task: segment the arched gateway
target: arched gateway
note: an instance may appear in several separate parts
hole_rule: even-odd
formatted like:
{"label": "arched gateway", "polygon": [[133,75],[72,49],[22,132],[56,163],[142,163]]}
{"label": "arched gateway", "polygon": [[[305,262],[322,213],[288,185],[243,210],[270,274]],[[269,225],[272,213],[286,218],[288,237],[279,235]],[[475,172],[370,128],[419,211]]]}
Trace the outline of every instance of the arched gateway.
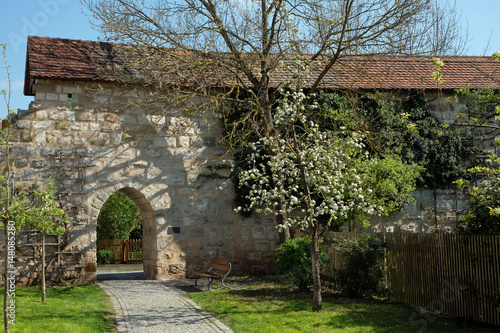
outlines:
{"label": "arched gateway", "polygon": [[[70,216],[67,234],[57,252],[80,254],[82,259],[77,263],[65,263],[64,256],[58,258],[60,270],[71,272],[65,275],[83,282],[96,280],[96,228],[99,211],[109,196],[116,191],[121,191],[131,198],[139,208],[143,221],[144,245],[144,266],[146,277],[153,279],[170,279],[187,277],[192,270],[199,269],[203,261],[214,256],[231,259],[235,272],[272,271],[274,266],[274,250],[279,238],[272,218],[242,218],[234,212],[232,187],[219,188],[222,180],[199,177],[208,165],[220,165],[225,151],[218,143],[221,133],[216,121],[209,116],[185,117],[179,113],[171,112],[165,117],[149,116],[142,109],[118,107],[129,99],[136,98],[136,92],[118,92],[113,82],[108,82],[97,75],[96,64],[90,54],[102,55],[106,48],[106,43],[76,41],[35,37],[30,37],[28,43],[25,94],[36,96],[28,110],[20,110],[12,127],[12,154],[14,171],[18,183],[44,183],[54,178],[58,190],[59,200]],[[229,169],[219,169],[217,173],[223,177],[229,175]],[[81,268],[75,275],[74,267]]]}

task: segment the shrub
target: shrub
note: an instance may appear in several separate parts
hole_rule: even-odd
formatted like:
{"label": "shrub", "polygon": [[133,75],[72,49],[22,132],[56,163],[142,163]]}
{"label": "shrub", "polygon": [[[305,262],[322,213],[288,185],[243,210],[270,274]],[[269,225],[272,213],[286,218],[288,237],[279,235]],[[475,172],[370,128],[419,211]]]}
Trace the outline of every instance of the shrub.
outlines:
{"label": "shrub", "polygon": [[98,262],[102,264],[110,264],[113,257],[113,252],[109,249],[103,249],[98,251]]}
{"label": "shrub", "polygon": [[336,248],[342,256],[343,261],[340,266],[336,269],[334,274],[336,282],[342,293],[350,297],[358,297],[367,296],[382,291],[385,280],[384,253],[385,244],[382,239],[372,235],[367,234],[356,238],[342,240],[337,242]]}
{"label": "shrub", "polygon": [[[311,241],[309,237],[299,237],[286,240],[283,244],[280,245],[277,251],[277,262],[276,260],[278,274],[292,273],[293,282],[301,290],[308,290],[313,282],[312,276],[311,247]],[[320,246],[319,257],[320,267],[323,269],[330,260],[323,246]]]}

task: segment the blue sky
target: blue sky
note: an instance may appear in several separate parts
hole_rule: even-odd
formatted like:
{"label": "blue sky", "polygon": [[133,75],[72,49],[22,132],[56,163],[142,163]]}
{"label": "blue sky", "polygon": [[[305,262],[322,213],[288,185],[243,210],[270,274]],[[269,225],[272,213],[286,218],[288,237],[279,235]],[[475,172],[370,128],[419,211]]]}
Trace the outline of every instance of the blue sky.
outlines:
{"label": "blue sky", "polygon": [[[0,13],[0,43],[8,45],[7,54],[8,62],[11,67],[11,80],[13,87],[10,105],[12,109],[27,109],[33,98],[23,96],[23,90],[26,49],[26,35],[33,35],[66,38],[89,40],[97,40],[99,34],[93,30],[89,23],[89,18],[82,11],[82,7],[78,0],[23,0],[21,1],[4,1]],[[500,28],[496,25],[500,11],[500,0],[456,0],[457,11],[461,13],[462,25],[468,24],[470,39],[468,55],[490,55],[494,52],[500,50]],[[2,68],[0,75],[0,90],[7,88],[7,82],[5,73]],[[0,117],[4,118],[7,114],[3,99],[0,103]]]}

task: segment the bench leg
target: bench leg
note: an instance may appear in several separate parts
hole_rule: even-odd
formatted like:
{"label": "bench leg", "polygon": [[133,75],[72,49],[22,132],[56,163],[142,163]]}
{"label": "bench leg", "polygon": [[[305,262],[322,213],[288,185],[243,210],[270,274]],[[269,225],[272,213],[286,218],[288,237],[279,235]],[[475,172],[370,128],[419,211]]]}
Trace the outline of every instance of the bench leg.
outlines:
{"label": "bench leg", "polygon": [[223,278],[222,276],[221,283],[221,288],[219,289],[230,289],[230,287],[229,286],[225,284],[225,280],[226,276],[224,276]]}
{"label": "bench leg", "polygon": [[210,291],[210,287],[213,281],[213,278],[208,278],[208,282],[207,287],[208,291]]}

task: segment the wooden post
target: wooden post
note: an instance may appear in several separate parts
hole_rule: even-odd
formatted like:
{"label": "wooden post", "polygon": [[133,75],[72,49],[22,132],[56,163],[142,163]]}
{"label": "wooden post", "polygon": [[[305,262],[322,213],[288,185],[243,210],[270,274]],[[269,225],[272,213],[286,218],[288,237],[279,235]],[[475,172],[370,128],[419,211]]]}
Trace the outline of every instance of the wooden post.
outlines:
{"label": "wooden post", "polygon": [[124,263],[128,263],[129,253],[129,244],[128,240],[124,240],[123,243],[123,254],[124,258],[123,259]]}

